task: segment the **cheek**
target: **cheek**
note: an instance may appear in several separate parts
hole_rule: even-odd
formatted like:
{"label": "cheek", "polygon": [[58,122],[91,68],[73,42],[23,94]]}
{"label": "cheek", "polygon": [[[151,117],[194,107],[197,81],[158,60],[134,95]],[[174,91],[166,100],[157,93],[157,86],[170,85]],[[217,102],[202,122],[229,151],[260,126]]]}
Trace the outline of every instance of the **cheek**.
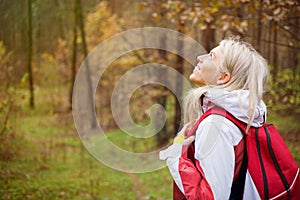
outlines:
{"label": "cheek", "polygon": [[217,68],[213,63],[212,65],[208,66],[207,65],[204,69],[203,67],[202,73],[201,73],[203,77],[205,82],[207,83],[205,84],[215,85],[217,84],[217,80],[218,80],[220,74],[218,69]]}

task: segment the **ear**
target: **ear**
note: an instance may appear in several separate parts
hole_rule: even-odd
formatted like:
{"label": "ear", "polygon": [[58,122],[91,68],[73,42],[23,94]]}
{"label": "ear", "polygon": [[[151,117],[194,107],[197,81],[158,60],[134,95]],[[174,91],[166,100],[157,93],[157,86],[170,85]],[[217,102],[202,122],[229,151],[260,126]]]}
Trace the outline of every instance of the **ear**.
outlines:
{"label": "ear", "polygon": [[221,73],[221,75],[217,81],[218,86],[219,85],[226,84],[231,78],[231,77],[230,73],[226,72],[225,73]]}

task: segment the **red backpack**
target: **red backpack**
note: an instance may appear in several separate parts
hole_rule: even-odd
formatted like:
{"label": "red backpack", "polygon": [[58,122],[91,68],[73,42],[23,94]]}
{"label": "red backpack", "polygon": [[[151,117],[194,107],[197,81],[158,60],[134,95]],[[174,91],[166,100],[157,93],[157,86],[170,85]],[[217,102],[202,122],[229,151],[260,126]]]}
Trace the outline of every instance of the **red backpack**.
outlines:
{"label": "red backpack", "polygon": [[[246,159],[243,160],[243,165],[240,171],[238,180],[239,178],[243,183],[239,182],[237,187],[239,191],[231,191],[231,198],[233,193],[242,193],[240,186],[244,187],[245,177],[246,171],[248,170],[257,189],[261,199],[283,199],[300,200],[300,183],[299,168],[292,156],[288,148],[279,133],[273,125],[264,123],[261,127],[251,127],[246,136]],[[221,115],[233,122],[245,135],[247,125],[234,117],[232,114],[218,107],[214,107],[203,114],[193,127],[189,134],[194,134],[201,121],[211,114]],[[194,159],[194,155],[189,154],[190,159]],[[235,195],[239,197],[231,199],[241,199],[241,195]],[[194,150],[193,145],[188,148]],[[234,182],[232,187],[234,187]]]}

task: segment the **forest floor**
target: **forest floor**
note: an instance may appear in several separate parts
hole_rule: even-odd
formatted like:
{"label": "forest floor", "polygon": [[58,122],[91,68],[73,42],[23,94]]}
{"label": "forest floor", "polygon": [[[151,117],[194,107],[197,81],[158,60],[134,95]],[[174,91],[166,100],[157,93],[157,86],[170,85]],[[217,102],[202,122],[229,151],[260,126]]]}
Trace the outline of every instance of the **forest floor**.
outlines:
{"label": "forest floor", "polygon": [[[167,168],[152,172],[140,174],[133,174],[121,172],[110,168],[102,164],[89,154],[82,144],[77,134],[71,112],[59,111],[54,111],[47,106],[48,102],[38,102],[34,110],[29,109],[24,103],[18,105],[11,117],[14,125],[13,132],[8,136],[10,140],[5,143],[2,141],[2,145],[6,145],[7,152],[15,151],[16,155],[11,158],[1,159],[0,164],[0,199],[80,199],[98,199],[109,200],[128,199],[148,200],[155,199],[159,200],[172,199],[172,180]],[[300,130],[300,126],[297,120],[294,116],[285,117],[272,115],[268,120],[274,123],[278,127],[297,161],[300,165],[300,140],[299,136]],[[117,131],[113,131],[110,137],[114,139],[122,137],[122,133]],[[130,141],[120,140],[127,143],[124,145],[131,146]]]}
{"label": "forest floor", "polygon": [[[21,103],[16,106],[12,116],[13,132],[7,135],[9,140],[0,144],[6,146],[6,154],[11,154],[12,158],[0,159],[0,199],[47,199],[51,200],[58,199],[99,199],[103,200],[136,199],[142,200],[159,199],[163,200],[172,198],[172,180],[167,168],[152,172],[140,174],[132,174],[118,171],[104,165],[94,158],[83,146],[78,136],[74,123],[72,113],[63,111],[55,111],[49,108],[51,98],[45,95],[44,102],[38,101],[34,110],[29,109],[26,102],[27,98],[24,99],[24,104]],[[128,137],[121,139],[124,134],[119,131],[113,131],[108,134],[110,139],[124,146],[132,146],[137,142],[127,141]],[[139,145],[140,149],[144,145]]]}

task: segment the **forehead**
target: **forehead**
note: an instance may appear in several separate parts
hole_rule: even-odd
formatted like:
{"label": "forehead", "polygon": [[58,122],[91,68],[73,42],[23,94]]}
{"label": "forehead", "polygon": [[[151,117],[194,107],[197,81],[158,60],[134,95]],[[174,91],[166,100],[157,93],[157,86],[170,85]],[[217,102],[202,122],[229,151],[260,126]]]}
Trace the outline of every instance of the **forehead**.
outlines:
{"label": "forehead", "polygon": [[218,46],[214,48],[210,51],[216,54],[217,55],[221,55],[222,54],[221,50],[222,49]]}

